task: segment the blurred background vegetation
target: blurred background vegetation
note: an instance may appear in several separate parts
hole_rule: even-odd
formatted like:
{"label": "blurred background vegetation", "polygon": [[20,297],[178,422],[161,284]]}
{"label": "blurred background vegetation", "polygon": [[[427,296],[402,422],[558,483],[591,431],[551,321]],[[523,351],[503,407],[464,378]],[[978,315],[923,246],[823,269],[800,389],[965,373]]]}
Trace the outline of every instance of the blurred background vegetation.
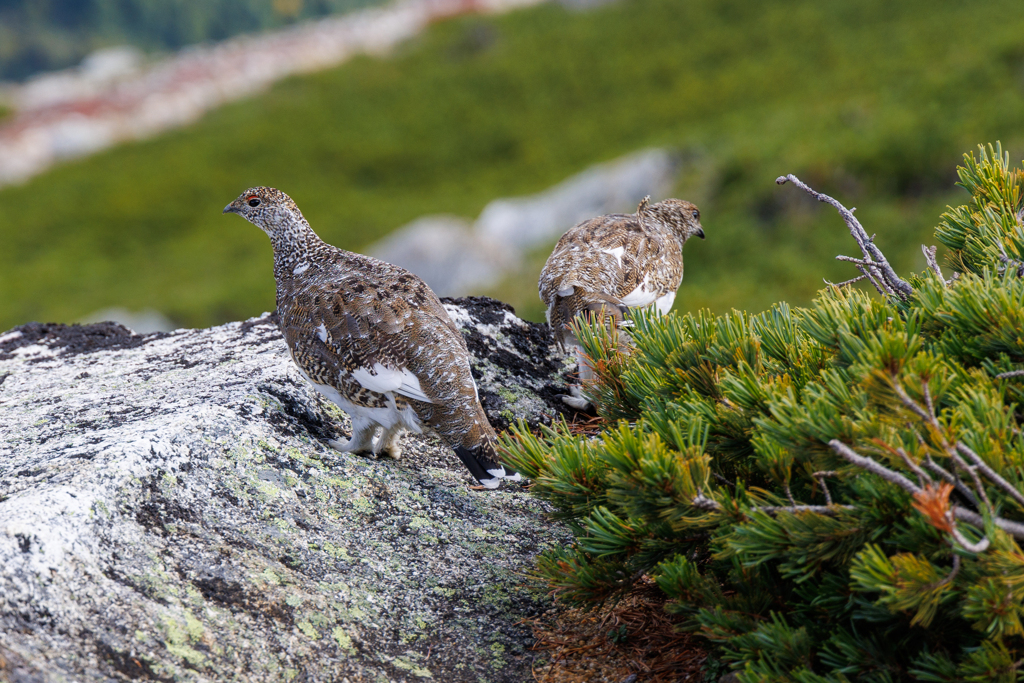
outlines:
{"label": "blurred background vegetation", "polygon": [[[978,143],[1000,140],[1016,160],[1024,149],[1024,15],[1017,0],[964,3],[953,0],[877,0],[750,2],[735,0],[620,0],[581,13],[553,3],[497,17],[472,16],[440,23],[387,58],[358,58],[336,69],[280,83],[261,95],[218,109],[191,127],[63,165],[22,185],[0,189],[0,330],[32,320],[71,321],[102,307],[155,308],[182,325],[203,326],[247,317],[275,307],[270,246],[261,231],[219,210],[249,185],[275,185],[293,196],[322,238],[356,251],[423,214],[447,213],[474,218],[491,199],[538,192],[593,164],[648,146],[671,146],[684,162],[675,195],[698,203],[708,240],[686,245],[686,276],[675,305],[678,310],[762,310],[776,300],[806,305],[826,277],[836,282],[858,274],[832,258],[855,247],[836,213],[773,179],[789,172],[858,209],[857,215],[900,272],[925,267],[918,245],[933,242],[934,225],[947,204],[962,204],[967,194],[954,186],[956,163]],[[526,318],[543,319],[535,281],[549,250],[543,249],[518,273],[488,293],[511,302]]]}
{"label": "blurred background vegetation", "polygon": [[220,40],[242,33],[279,27],[298,20],[318,17],[380,2],[376,0],[178,0],[0,0],[0,80],[19,80],[40,71],[58,69],[75,65],[91,52],[107,47],[129,44],[150,52],[171,50],[199,42]]}

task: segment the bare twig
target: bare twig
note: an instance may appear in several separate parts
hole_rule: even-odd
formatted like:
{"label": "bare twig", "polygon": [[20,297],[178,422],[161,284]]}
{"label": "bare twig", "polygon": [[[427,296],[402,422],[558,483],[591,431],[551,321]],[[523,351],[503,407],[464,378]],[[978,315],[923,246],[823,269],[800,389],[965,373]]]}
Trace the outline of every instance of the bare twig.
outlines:
{"label": "bare twig", "polygon": [[840,510],[852,510],[855,508],[850,505],[829,505],[825,506],[807,505],[794,505],[792,506],[765,506],[754,508],[754,510],[766,512],[771,515],[781,512],[795,513],[804,512],[811,512],[826,515],[833,515]]}
{"label": "bare twig", "polygon": [[963,483],[960,479],[947,471],[939,465],[929,456],[925,462],[925,466],[949,483],[954,485],[958,492],[966,498],[971,505],[978,506],[977,497]]}
{"label": "bare twig", "polygon": [[973,553],[980,553],[986,551],[990,544],[990,540],[987,536],[983,536],[977,543],[973,543],[964,537],[955,524],[951,524],[950,532],[954,539],[958,543],[966,550]]}
{"label": "bare twig", "polygon": [[869,457],[859,455],[845,444],[837,439],[829,441],[829,446],[839,455],[853,464],[894,484],[913,494],[920,493],[923,489],[902,475],[887,468]]}
{"label": "bare twig", "polygon": [[998,379],[1005,379],[1017,377],[1024,376],[1024,370],[1015,370],[998,374],[996,377]]}
{"label": "bare twig", "polygon": [[834,471],[820,471],[813,473],[813,477],[820,483],[828,505],[833,505],[833,501],[825,479],[826,476],[834,476],[838,473]]}
{"label": "bare twig", "polygon": [[934,403],[930,391],[930,383],[926,381],[923,387],[925,402],[928,412],[928,414],[934,426],[938,426],[937,418],[935,418],[935,412]]}
{"label": "bare twig", "polygon": [[961,567],[961,560],[959,555],[954,553],[953,556],[953,566],[951,571],[942,579],[928,586],[928,589],[934,589],[950,583],[955,578],[959,572]]}
{"label": "bare twig", "polygon": [[788,499],[790,501],[791,505],[795,507],[797,504],[793,496],[788,482],[784,482],[784,489]]}
{"label": "bare twig", "polygon": [[856,259],[858,258],[842,255],[838,255],[834,258],[837,260],[853,263],[867,268],[871,268],[877,265],[873,263],[870,259]]}
{"label": "bare twig", "polygon": [[996,472],[980,458],[977,453],[961,442],[956,443],[957,450],[970,459],[981,472],[1001,489],[1012,497],[1019,505],[1024,506],[1024,495],[1015,487]]}
{"label": "bare twig", "polygon": [[712,472],[712,476],[713,476],[718,480],[731,488],[735,488],[735,484],[729,480],[725,477],[721,475],[716,472]]}
{"label": "bare twig", "polygon": [[[923,490],[904,476],[887,468],[869,457],[859,455],[848,446],[837,439],[829,441],[829,446],[839,455],[853,464],[894,484],[913,494],[919,493]],[[984,529],[984,518],[980,514],[959,506],[951,506],[951,511],[955,519],[963,521],[980,528]],[[993,516],[992,521],[998,528],[1002,529],[1018,540],[1024,540],[1024,524]],[[973,544],[963,539],[966,543],[961,542],[962,535],[957,534],[956,541],[966,548],[970,546],[976,547],[982,543]]]}
{"label": "bare twig", "polygon": [[971,476],[979,496],[982,500],[989,511],[994,513],[994,508],[986,492],[980,479],[977,474],[977,468],[975,467],[966,466],[966,463],[963,463],[964,468]]}
{"label": "bare twig", "polygon": [[823,281],[828,285],[837,288],[844,286],[851,285],[868,277],[866,274],[862,273],[862,275],[856,277],[842,282],[837,283],[833,283],[823,278]]}
{"label": "bare twig", "polygon": [[906,407],[908,408],[924,421],[931,426],[938,425],[933,413],[931,414],[913,400],[906,392],[900,383],[893,378],[893,384],[894,390]]}
{"label": "bare twig", "polygon": [[699,488],[696,495],[690,502],[691,506],[701,510],[710,511],[718,511],[722,509],[722,507],[718,502],[703,495],[703,494]]}
{"label": "bare twig", "polygon": [[[794,504],[789,506],[760,506],[752,508],[753,511],[761,511],[771,515],[781,512],[797,513],[802,512],[810,512],[831,515],[840,510],[852,510],[854,506],[842,505],[835,505],[821,506]],[[698,491],[698,495],[691,500],[691,505],[696,508],[708,511],[722,511],[722,506],[718,502],[708,498]]]}
{"label": "bare twig", "polygon": [[869,237],[863,227],[850,210],[846,209],[842,204],[830,196],[817,192],[805,184],[792,174],[778,177],[776,181],[780,185],[790,182],[817,199],[832,206],[837,210],[849,229],[851,234],[860,247],[864,256],[864,260],[871,264],[866,268],[880,280],[897,296],[902,299],[907,299],[913,292],[911,285],[899,277],[892,268],[882,252],[874,243],[874,236]]}
{"label": "bare twig", "polygon": [[926,260],[928,267],[937,274],[941,282],[946,286],[949,285],[943,276],[936,258],[937,247],[935,246],[928,247],[922,244],[921,248]]}
{"label": "bare twig", "polygon": [[911,469],[918,477],[919,485],[923,487],[933,482],[930,476],[912,460],[903,448],[899,448],[895,451],[901,458],[910,470]]}
{"label": "bare twig", "polygon": [[861,272],[863,276],[867,278],[880,294],[884,297],[890,295],[880,282],[870,274],[868,269],[862,266],[857,266],[857,269]]}
{"label": "bare twig", "polygon": [[[997,517],[993,517],[992,520],[997,527],[1005,531],[1018,540],[1024,540],[1024,524],[1007,520]],[[979,528],[984,528],[984,518],[979,514],[956,505],[952,510],[957,520],[961,520]]]}
{"label": "bare twig", "polygon": [[943,429],[936,417],[928,383],[924,385],[925,398],[928,406],[928,410],[921,406],[909,396],[900,383],[894,379],[893,383],[894,389],[901,401],[933,429],[936,435],[940,440],[943,448],[957,467],[965,471],[970,475],[979,498],[984,502],[990,512],[994,512],[993,508],[982,483],[973,467],[969,466],[959,455],[955,446],[945,438]]}

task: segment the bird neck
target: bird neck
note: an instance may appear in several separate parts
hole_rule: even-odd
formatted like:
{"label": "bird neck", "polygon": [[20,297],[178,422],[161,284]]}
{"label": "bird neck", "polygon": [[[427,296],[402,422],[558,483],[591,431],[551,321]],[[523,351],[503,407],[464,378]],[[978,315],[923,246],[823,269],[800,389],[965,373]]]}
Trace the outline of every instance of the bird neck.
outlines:
{"label": "bird neck", "polygon": [[274,254],[275,276],[279,276],[285,271],[290,274],[297,264],[307,260],[309,254],[322,242],[301,215],[297,217],[290,214],[281,215],[273,223],[272,229],[265,230],[270,238]]}

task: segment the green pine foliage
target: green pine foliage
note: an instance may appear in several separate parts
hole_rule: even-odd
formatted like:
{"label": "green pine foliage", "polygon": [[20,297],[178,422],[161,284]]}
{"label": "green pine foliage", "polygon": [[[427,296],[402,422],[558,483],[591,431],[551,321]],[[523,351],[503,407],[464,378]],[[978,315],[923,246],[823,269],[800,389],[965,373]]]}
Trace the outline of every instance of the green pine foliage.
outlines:
{"label": "green pine foliage", "polygon": [[1018,681],[1024,652],[1024,442],[1020,430],[1024,394],[1024,280],[1021,276],[1024,171],[1012,168],[999,145],[966,157],[959,174],[971,202],[943,213],[937,233],[959,275],[948,282],[933,269],[909,278],[915,293],[907,300],[884,298],[845,286],[823,290],[808,309],[778,304],[762,314],[635,314],[628,349],[598,324],[578,330],[599,378],[585,390],[610,425],[599,437],[576,437],[564,423],[534,435],[521,426],[503,439],[510,461],[534,481],[534,488],[576,532],[576,545],[542,554],[536,572],[566,604],[590,605],[619,596],[644,574],[652,577],[668,599],[667,610],[686,616],[685,626],[706,638],[743,681]]}

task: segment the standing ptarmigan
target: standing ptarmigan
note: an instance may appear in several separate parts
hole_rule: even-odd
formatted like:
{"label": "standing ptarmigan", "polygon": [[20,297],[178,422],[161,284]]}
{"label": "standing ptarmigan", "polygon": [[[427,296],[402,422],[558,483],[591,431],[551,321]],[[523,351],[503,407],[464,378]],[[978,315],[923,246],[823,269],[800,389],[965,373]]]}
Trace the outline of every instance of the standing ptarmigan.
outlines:
{"label": "standing ptarmigan", "polygon": [[352,438],[346,442],[330,441],[341,452],[386,451],[394,458],[400,457],[399,436],[405,431],[432,430],[452,447],[473,476],[486,488],[496,488],[503,478],[518,482],[520,475],[502,466],[495,450],[496,436],[481,406],[470,368],[468,350],[463,337],[432,290],[420,278],[397,266],[328,245],[315,234],[293,200],[275,188],[257,187],[246,190],[223,211],[237,213],[264,231],[272,242],[280,328],[296,365],[314,387],[352,417]]}
{"label": "standing ptarmigan", "polygon": [[[696,206],[686,201],[671,198],[651,205],[648,197],[641,201],[634,215],[612,214],[586,220],[573,227],[561,237],[542,270],[539,281],[540,297],[547,307],[547,319],[563,347],[577,355],[581,382],[593,379],[593,369],[585,362],[580,345],[568,326],[578,314],[607,314],[620,324],[627,309],[654,305],[662,314],[670,310],[683,277],[683,245],[692,236],[705,237]],[[571,386],[572,395],[562,398],[570,406],[582,410],[589,406],[578,386]]]}

